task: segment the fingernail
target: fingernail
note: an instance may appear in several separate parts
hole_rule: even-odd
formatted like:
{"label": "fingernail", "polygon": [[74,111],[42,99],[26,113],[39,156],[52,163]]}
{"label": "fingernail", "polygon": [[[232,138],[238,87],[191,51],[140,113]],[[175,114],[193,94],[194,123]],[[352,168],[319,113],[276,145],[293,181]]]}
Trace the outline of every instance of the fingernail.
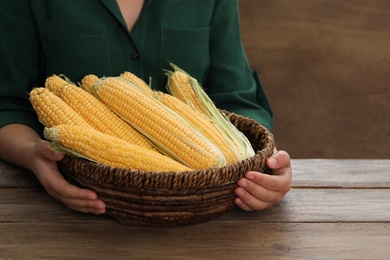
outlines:
{"label": "fingernail", "polygon": [[86,195],[86,199],[93,200],[97,199],[97,195],[94,193],[90,193]]}
{"label": "fingernail", "polygon": [[60,157],[62,154],[56,151],[53,151],[53,155],[54,159],[56,159],[60,158]]}
{"label": "fingernail", "polygon": [[255,179],[254,178],[254,175],[252,173],[248,172],[245,177],[251,180]]}
{"label": "fingernail", "polygon": [[268,163],[272,165],[275,165],[277,163],[276,159],[271,157],[271,158],[268,159]]}
{"label": "fingernail", "polygon": [[243,197],[244,196],[244,192],[240,191],[238,191],[237,194],[238,197]]}
{"label": "fingernail", "polygon": [[95,211],[96,216],[97,215],[104,214],[105,213],[105,209],[99,209]]}

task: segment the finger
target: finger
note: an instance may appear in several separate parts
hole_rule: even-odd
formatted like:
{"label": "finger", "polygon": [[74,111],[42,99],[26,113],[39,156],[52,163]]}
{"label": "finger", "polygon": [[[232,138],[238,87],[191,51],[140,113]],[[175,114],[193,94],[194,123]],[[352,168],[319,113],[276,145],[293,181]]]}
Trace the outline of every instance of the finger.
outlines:
{"label": "finger", "polygon": [[42,140],[41,140],[38,146],[38,153],[44,158],[48,160],[55,161],[57,161],[62,160],[65,155],[62,153],[55,151],[54,150],[50,148],[48,143]]}
{"label": "finger", "polygon": [[235,189],[235,195],[236,193],[237,197],[235,200],[236,205],[242,209],[248,211],[262,210],[270,207],[274,204],[271,202],[263,201],[259,200],[249,193],[244,189],[240,187],[239,187]]}
{"label": "finger", "polygon": [[[255,186],[259,186],[267,189],[276,191],[283,187],[284,183],[281,183],[281,177],[265,174],[258,172],[250,171],[245,174],[245,178],[240,179],[239,184],[241,186],[247,189],[247,185],[252,187],[252,189],[256,189],[257,187]],[[251,185],[251,181],[252,182],[258,185]]]}
{"label": "finger", "polygon": [[240,208],[246,211],[253,211],[255,210],[251,208],[243,202],[240,198],[236,198],[235,200],[235,204]]}
{"label": "finger", "polygon": [[[283,172],[278,175],[272,175],[264,174],[257,172],[250,172],[246,173],[245,178],[241,179],[243,183],[247,179],[246,183],[250,188],[252,193],[252,189],[256,189],[260,186],[266,190],[271,191],[276,193],[280,193],[284,194],[291,189],[291,180],[292,180],[290,168],[285,168]],[[251,184],[248,180],[252,181],[255,184],[251,185]]]}
{"label": "finger", "polygon": [[[105,213],[105,203],[97,198],[96,193],[90,190],[79,188],[70,184],[65,181],[66,183],[60,190],[56,189],[52,190],[55,191],[51,195],[62,202],[68,207],[74,210],[87,213],[100,214]],[[59,190],[61,192],[55,192]]]}
{"label": "finger", "polygon": [[286,191],[290,189],[291,185],[292,177],[292,173],[289,154],[283,151],[280,151],[276,153],[266,161],[267,165],[272,171],[272,175],[266,174],[262,174],[258,172],[250,171],[245,174],[245,178],[246,178],[270,190],[277,191]]}
{"label": "finger", "polygon": [[[291,161],[290,157],[288,153],[282,150],[280,150],[267,159],[266,163],[269,168],[274,170],[279,169],[282,168],[291,167]],[[275,174],[275,173],[273,170],[273,174]]]}
{"label": "finger", "polygon": [[96,215],[103,214],[106,212],[105,203],[102,201],[98,199],[94,200],[90,200],[70,199],[64,199],[62,202],[69,208],[73,210],[82,212],[87,213],[91,213]]}
{"label": "finger", "polygon": [[[242,178],[237,182],[238,186],[251,195],[246,197],[245,201],[248,200],[248,203],[252,204],[256,204],[257,202],[256,201],[270,202],[275,203],[275,202],[279,202],[282,200],[284,192],[279,191],[285,186],[280,185],[282,186],[282,188],[273,190],[267,187],[246,178]],[[275,177],[264,174],[254,172],[256,176],[264,176],[264,179],[265,178]],[[274,186],[279,186],[280,184],[278,183]],[[270,183],[268,182],[270,181],[266,182],[264,183]]]}
{"label": "finger", "polygon": [[80,188],[69,183],[64,179],[63,178],[59,178],[52,186],[54,190],[58,191],[57,194],[62,198],[72,199],[91,200],[96,200],[97,198],[97,194],[91,190]]}
{"label": "finger", "polygon": [[46,184],[45,188],[50,195],[56,199],[64,203],[68,207],[75,210],[88,213],[99,214],[105,213],[105,206],[104,202],[98,199],[96,193],[90,190],[77,187],[67,182],[59,172],[54,171],[47,175],[46,174],[47,178],[44,183]]}

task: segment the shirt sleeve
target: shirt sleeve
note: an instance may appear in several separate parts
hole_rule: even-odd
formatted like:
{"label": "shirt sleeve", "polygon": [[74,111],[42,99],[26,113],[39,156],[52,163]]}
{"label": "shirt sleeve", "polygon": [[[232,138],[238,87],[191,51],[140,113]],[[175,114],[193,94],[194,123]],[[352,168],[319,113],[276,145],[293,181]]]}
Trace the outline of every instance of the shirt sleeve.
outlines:
{"label": "shirt sleeve", "polygon": [[252,118],[271,130],[273,126],[273,113],[267,98],[265,94],[256,71],[252,71],[245,53],[241,39],[240,24],[240,20],[237,0],[232,0],[226,1],[217,1],[210,28],[211,41],[210,44],[211,61],[210,70],[204,84],[206,91],[219,108],[223,109]]}
{"label": "shirt sleeve", "polygon": [[2,6],[0,13],[0,36],[1,34],[0,48],[0,127],[10,124],[17,123],[28,125],[41,134],[42,132],[42,126],[39,122],[35,113],[32,108],[28,99],[28,94],[37,81],[38,69],[38,50],[34,28],[29,9],[28,1],[7,1]]}

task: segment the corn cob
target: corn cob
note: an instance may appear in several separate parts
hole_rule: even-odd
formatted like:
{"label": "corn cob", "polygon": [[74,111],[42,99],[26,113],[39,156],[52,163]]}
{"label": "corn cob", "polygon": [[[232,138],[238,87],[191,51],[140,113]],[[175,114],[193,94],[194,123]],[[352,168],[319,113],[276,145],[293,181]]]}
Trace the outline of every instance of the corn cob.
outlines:
{"label": "corn cob", "polygon": [[166,75],[168,76],[168,81],[167,88],[170,94],[171,94],[200,112],[206,115],[208,114],[204,107],[199,100],[194,91],[191,85],[191,76],[184,72],[180,70],[173,71],[167,71]]}
{"label": "corn cob", "polygon": [[153,91],[148,84],[145,83],[142,79],[138,77],[134,74],[128,71],[126,71],[121,74],[120,73],[120,77],[131,82],[137,86],[141,89],[145,91],[147,94],[152,95],[153,95]]}
{"label": "corn cob", "polygon": [[212,167],[225,165],[226,161],[220,150],[182,118],[165,106],[160,102],[139,89],[132,84],[118,77],[103,78],[95,86],[95,95],[115,112],[132,125],[152,141],[159,150],[191,168],[198,169],[206,169]]}
{"label": "corn cob", "polygon": [[44,129],[44,134],[47,139],[52,141],[51,148],[61,151],[84,157],[97,162],[114,167],[123,168],[128,168],[137,170],[161,172],[174,171],[189,171],[191,169],[162,154],[129,143],[119,138],[102,133],[90,127],[86,127],[69,125],[60,125],[53,127]]}
{"label": "corn cob", "polygon": [[215,124],[205,115],[194,109],[190,106],[173,96],[159,91],[154,92],[154,97],[168,107],[174,111],[190,123],[193,127],[197,129],[220,149],[225,157],[228,165],[229,164],[237,162],[237,158],[233,148],[226,140],[223,135]]}
{"label": "corn cob", "polygon": [[69,84],[73,84],[69,79],[64,76],[62,77],[57,75],[53,75],[48,77],[47,76],[45,83],[45,88],[49,89],[51,92],[58,96],[58,94],[63,86]]}
{"label": "corn cob", "polygon": [[95,83],[99,80],[99,77],[93,74],[89,74],[85,76],[84,76],[82,80],[81,81],[81,88],[85,90],[86,92],[91,93],[92,93],[91,89]]}
{"label": "corn cob", "polygon": [[55,75],[47,78],[45,86],[50,90],[57,95],[80,115],[94,128],[104,133],[112,135],[122,139],[130,143],[144,147],[153,150],[157,151],[147,140],[144,136],[113,112],[103,103],[90,94],[75,85],[68,83],[60,77]]}
{"label": "corn cob", "polygon": [[30,96],[29,98],[32,105],[37,114],[40,121],[42,123],[46,126],[49,127],[55,126],[61,124],[70,124],[83,126],[90,127],[89,123],[85,120],[78,114],[67,104],[60,98],[46,88],[39,87],[34,89],[30,92]]}
{"label": "corn cob", "polygon": [[[171,65],[174,69],[174,71],[167,71],[168,79],[167,90],[174,96],[178,95],[179,100],[181,95],[184,95],[184,100],[195,108],[208,116],[218,127],[227,140],[235,149],[238,160],[243,160],[256,155],[251,144],[244,134],[241,132],[221,113],[196,79],[177,66],[171,63]],[[185,90],[180,90],[181,87]],[[180,75],[176,77],[175,75]]]}

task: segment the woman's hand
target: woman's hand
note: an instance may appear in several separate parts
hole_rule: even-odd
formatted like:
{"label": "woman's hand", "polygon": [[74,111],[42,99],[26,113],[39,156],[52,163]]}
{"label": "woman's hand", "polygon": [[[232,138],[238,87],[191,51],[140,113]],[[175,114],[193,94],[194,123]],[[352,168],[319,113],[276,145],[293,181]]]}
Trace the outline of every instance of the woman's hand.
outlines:
{"label": "woman's hand", "polygon": [[57,161],[61,160],[65,155],[54,151],[49,148],[48,143],[41,141],[39,136],[34,130],[27,126],[20,124],[10,124],[1,128],[0,129],[0,158],[14,164],[30,170],[34,173],[48,193],[56,199],[62,202],[68,207],[74,210],[87,213],[100,214],[105,213],[105,206],[104,202],[98,199],[96,194],[92,190],[82,189],[70,184],[62,176],[57,167]]}
{"label": "woman's hand", "polygon": [[32,157],[34,163],[32,164],[33,171],[43,186],[50,195],[56,199],[64,203],[68,207],[74,210],[87,213],[100,214],[105,213],[105,205],[103,201],[99,200],[94,192],[90,190],[80,188],[70,184],[63,177],[58,170],[57,165],[57,161],[61,160],[65,155],[54,151],[49,148],[47,142],[39,141],[34,148]]}
{"label": "woman's hand", "polygon": [[251,171],[246,173],[245,177],[240,179],[238,182],[238,187],[234,190],[237,197],[235,200],[236,205],[246,211],[262,210],[270,207],[276,203],[281,202],[285,195],[291,188],[292,176],[292,172],[289,153],[282,151],[278,151],[266,161],[268,168],[272,170],[272,175]]}

